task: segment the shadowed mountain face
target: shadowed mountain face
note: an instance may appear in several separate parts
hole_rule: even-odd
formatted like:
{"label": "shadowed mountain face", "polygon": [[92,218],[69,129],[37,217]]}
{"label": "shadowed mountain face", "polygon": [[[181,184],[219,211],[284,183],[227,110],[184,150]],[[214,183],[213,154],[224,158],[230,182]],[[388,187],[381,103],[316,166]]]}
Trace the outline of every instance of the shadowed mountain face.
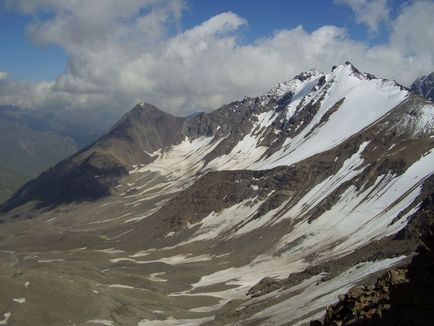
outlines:
{"label": "shadowed mountain face", "polygon": [[116,185],[119,178],[128,174],[128,168],[140,163],[145,164],[153,161],[152,153],[156,150],[181,141],[180,136],[180,131],[184,118],[174,117],[161,111],[150,105],[138,105],[125,115],[109,132],[94,143],[42,173],[38,178],[27,183],[10,199],[0,208],[5,211],[31,201],[37,202],[37,207],[47,207],[75,201],[93,200],[110,194],[110,187]]}
{"label": "shadowed mountain face", "polygon": [[89,148],[86,152],[97,152],[109,154],[120,163],[126,167],[130,167],[134,165],[150,163],[154,160],[153,153],[158,150],[180,143],[182,139],[181,129],[186,118],[175,117],[162,111],[151,105],[147,104],[139,104],[124,116],[108,133]]}
{"label": "shadowed mountain face", "polygon": [[[0,296],[0,309],[11,313],[10,321],[24,326],[30,320],[47,326],[69,322],[84,325],[100,320],[107,324],[136,325],[286,325],[298,325],[323,315],[325,307],[350,288],[410,259],[418,245],[424,225],[419,211],[433,191],[434,105],[394,82],[375,78],[347,63],[336,67],[328,74],[312,71],[302,73],[270,90],[267,94],[230,103],[211,113],[202,113],[186,118],[173,117],[148,104],[139,104],[121,119],[108,133],[93,144],[65,160],[26,185],[2,206],[4,223],[0,228],[0,243],[4,262],[0,266],[0,280],[9,291]],[[15,296],[27,298],[19,313],[7,305]],[[54,292],[55,298],[41,307],[41,299]],[[63,292],[54,291],[61,285]],[[65,305],[75,309],[64,310]]]}
{"label": "shadowed mountain face", "polygon": [[432,101],[434,101],[434,72],[426,76],[423,76],[416,79],[411,86],[411,90],[416,93],[427,98],[428,99]]}

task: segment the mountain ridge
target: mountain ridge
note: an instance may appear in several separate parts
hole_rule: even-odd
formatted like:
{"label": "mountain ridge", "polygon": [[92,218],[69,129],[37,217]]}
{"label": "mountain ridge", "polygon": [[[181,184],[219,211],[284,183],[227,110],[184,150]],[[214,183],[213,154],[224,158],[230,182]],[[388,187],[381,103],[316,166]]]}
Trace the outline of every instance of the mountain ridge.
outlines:
{"label": "mountain ridge", "polygon": [[425,76],[422,76],[418,78],[412,83],[411,88],[412,91],[422,96],[423,96],[432,101],[434,100],[434,72],[433,72]]}
{"label": "mountain ridge", "polygon": [[[32,311],[32,319],[48,325],[62,323],[66,318],[82,325],[94,319],[131,325],[175,323],[190,325],[285,325],[300,325],[321,316],[326,306],[335,300],[337,295],[387,270],[408,263],[419,244],[424,222],[418,213],[433,193],[434,104],[394,82],[375,78],[347,63],[326,74],[310,71],[279,85],[264,95],[232,102],[211,113],[202,113],[190,118],[177,118],[144,104],[137,106],[97,142],[66,160],[51,172],[55,180],[38,181],[23,190],[4,217],[0,232],[0,240],[10,263],[0,266],[8,276],[19,268],[23,274],[3,280],[8,285],[29,280],[41,290],[30,293],[26,309],[30,309],[57,286],[67,288],[48,309],[72,300],[81,316],[68,312],[47,316],[45,307]],[[38,183],[46,186],[40,209],[32,209],[26,193],[41,193]],[[12,319],[24,321],[27,315],[12,313]],[[172,128],[166,134],[154,136],[162,128]],[[148,130],[138,130],[142,124],[149,126]],[[80,196],[64,201],[72,193]],[[55,274],[63,277],[50,282]]]}
{"label": "mountain ridge", "polygon": [[[322,100],[331,87],[339,87],[337,80],[345,84],[345,79],[355,83],[378,81],[373,87],[395,88],[401,97],[393,102],[396,105],[410,95],[404,87],[394,82],[377,79],[371,74],[361,72],[347,61],[344,65],[334,67],[331,73],[327,75],[313,70],[296,75],[292,80],[279,84],[262,96],[233,102],[210,113],[202,113],[189,118],[176,117],[166,113],[149,104],[142,103],[137,105],[112,127],[110,131],[93,144],[71,157],[70,165],[62,163],[56,166],[68,170],[80,165],[80,161],[86,162],[81,169],[85,182],[94,185],[82,190],[73,189],[74,195],[62,194],[65,200],[58,198],[52,203],[80,200],[80,194],[85,198],[99,198],[110,194],[110,187],[116,185],[118,179],[139,165],[146,165],[158,158],[154,154],[180,144],[187,139],[194,141],[202,137],[212,137],[215,147],[203,157],[203,161],[212,169],[223,163],[221,158],[230,156],[232,152],[253,129],[253,125],[262,138],[255,146],[266,149],[261,154],[246,161],[247,165],[239,168],[248,168],[249,163],[254,169],[274,167],[276,163],[255,167],[255,161],[266,158],[279,162],[279,151],[288,151],[284,146],[288,139],[296,138],[289,152],[303,152],[295,147],[308,141],[311,135],[337,113],[342,104],[349,100],[344,97],[331,99],[330,109],[317,118]],[[18,192],[11,200],[0,207],[3,212],[23,203]],[[86,166],[102,175],[98,180],[94,180],[92,173],[87,174]],[[299,136],[315,117],[317,121],[310,131]],[[308,153],[300,153],[301,157],[291,154],[298,159],[306,158],[316,153],[307,149]],[[38,206],[51,205],[47,196],[45,202]],[[280,157],[281,164],[285,165],[290,164]],[[347,124],[356,124],[357,118],[352,122],[343,122]],[[27,196],[23,201],[28,201],[31,197]],[[326,144],[329,149],[334,144]],[[381,112],[375,118],[381,118]],[[360,120],[367,119],[361,115]],[[241,153],[247,149],[240,148]],[[89,197],[88,191],[94,193]],[[232,155],[230,165],[234,161]],[[367,127],[366,122],[361,128]],[[62,177],[67,171],[62,171]],[[26,194],[33,192],[26,190]]]}

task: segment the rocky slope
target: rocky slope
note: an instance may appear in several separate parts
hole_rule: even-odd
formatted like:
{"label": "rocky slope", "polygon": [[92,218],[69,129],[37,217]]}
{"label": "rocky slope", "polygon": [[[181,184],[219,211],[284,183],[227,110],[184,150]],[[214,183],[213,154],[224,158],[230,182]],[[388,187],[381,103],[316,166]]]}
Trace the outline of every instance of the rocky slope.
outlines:
{"label": "rocky slope", "polygon": [[25,185],[10,199],[0,208],[5,211],[28,202],[37,201],[37,207],[53,206],[79,200],[92,200],[110,194],[110,187],[116,184],[117,179],[128,174],[127,169],[139,163],[144,164],[154,161],[151,153],[157,149],[165,147],[176,142],[184,119],[170,116],[150,105],[138,105],[124,116],[109,132],[94,143],[56,165]]}
{"label": "rocky slope", "polygon": [[[146,104],[138,105],[97,142],[62,162],[25,186],[2,207],[4,224],[0,228],[1,256],[0,281],[10,290],[0,297],[0,307],[12,325],[42,324],[51,325],[72,322],[78,325],[97,323],[109,325],[228,325],[299,325],[324,314],[324,308],[353,286],[376,276],[385,270],[408,262],[419,245],[420,220],[416,216],[433,189],[434,105],[392,81],[377,79],[347,63],[333,68],[329,74],[312,71],[303,73],[256,98],[248,98],[228,104],[213,112],[178,119]],[[12,299],[25,297],[26,302],[17,306]],[[63,306],[74,307],[66,312]],[[53,298],[43,304],[45,297]]]}
{"label": "rocky slope", "polygon": [[434,72],[426,76],[423,76],[416,79],[411,86],[411,90],[416,93],[427,98],[428,99],[432,101],[434,100]]}
{"label": "rocky slope", "polygon": [[355,325],[359,324],[368,325],[430,325],[434,319],[434,313],[432,309],[432,294],[434,290],[434,204],[434,192],[423,201],[421,209],[414,217],[421,224],[418,229],[422,241],[421,245],[417,250],[417,254],[408,265],[389,271],[383,275],[374,283],[350,289],[348,293],[340,295],[337,303],[328,307],[323,321],[316,320],[311,322],[310,325]]}

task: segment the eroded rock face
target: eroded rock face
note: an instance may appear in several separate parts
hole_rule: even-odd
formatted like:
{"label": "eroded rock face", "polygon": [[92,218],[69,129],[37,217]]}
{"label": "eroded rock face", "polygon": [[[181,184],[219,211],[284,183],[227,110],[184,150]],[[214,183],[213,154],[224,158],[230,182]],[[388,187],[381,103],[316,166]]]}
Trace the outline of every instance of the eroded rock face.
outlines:
{"label": "eroded rock face", "polygon": [[430,294],[434,289],[434,257],[432,252],[422,251],[408,266],[392,270],[380,277],[375,284],[351,288],[349,292],[338,297],[339,301],[328,307],[323,321],[318,320],[312,321],[310,325],[426,325],[430,324],[434,317],[432,310],[432,298]]}
{"label": "eroded rock face", "polygon": [[416,93],[427,98],[432,101],[434,100],[434,73],[430,73],[429,75],[420,77],[419,78],[415,80],[411,86],[411,90]]}
{"label": "eroded rock face", "polygon": [[313,326],[348,325],[430,325],[434,319],[434,313],[432,309],[432,294],[434,290],[434,234],[433,193],[422,202],[422,210],[413,218],[420,220],[419,228],[422,244],[418,249],[418,253],[409,264],[400,268],[392,269],[377,279],[376,283],[351,288],[347,293],[338,296],[338,302],[327,307],[323,321],[315,320],[309,324]]}
{"label": "eroded rock face", "polygon": [[390,287],[410,281],[406,277],[407,269],[397,269],[389,272],[381,278],[373,285],[355,287],[351,288],[347,294],[339,296],[339,302],[328,307],[326,313],[324,320],[323,325],[348,325],[365,320],[380,320],[385,313],[391,309],[390,298]]}

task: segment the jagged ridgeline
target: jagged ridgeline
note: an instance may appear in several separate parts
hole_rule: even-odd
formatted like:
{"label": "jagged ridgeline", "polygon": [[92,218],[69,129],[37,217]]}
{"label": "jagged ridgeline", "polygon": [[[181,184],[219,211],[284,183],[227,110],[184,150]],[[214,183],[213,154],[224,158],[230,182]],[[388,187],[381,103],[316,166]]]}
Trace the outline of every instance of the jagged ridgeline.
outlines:
{"label": "jagged ridgeline", "polygon": [[[425,230],[420,208],[432,192],[434,165],[434,107],[432,102],[393,81],[378,78],[347,63],[335,67],[327,74],[312,70],[298,75],[261,96],[230,103],[211,113],[201,113],[185,118],[175,117],[147,104],[138,104],[98,141],[55,166],[24,186],[1,207],[4,223],[0,229],[1,246],[12,253],[9,258],[22,273],[16,278],[5,277],[3,281],[10,288],[15,287],[28,296],[22,313],[10,315],[23,323],[29,316],[46,326],[71,320],[79,324],[95,320],[124,325],[200,325],[299,325],[324,315],[325,307],[356,284],[374,278],[385,270],[408,262],[420,243],[419,235]],[[48,308],[36,304],[60,286],[65,289]],[[38,287],[38,292],[29,292],[21,285],[28,281]],[[23,252],[35,257],[20,261],[17,257]],[[77,312],[62,310],[61,306],[74,305]],[[13,273],[11,265],[4,265],[4,273]],[[52,275],[63,275],[53,282]]]}
{"label": "jagged ridgeline", "polygon": [[426,76],[422,76],[416,79],[411,86],[411,90],[416,93],[427,98],[428,99],[432,101],[434,100],[434,72]]}

